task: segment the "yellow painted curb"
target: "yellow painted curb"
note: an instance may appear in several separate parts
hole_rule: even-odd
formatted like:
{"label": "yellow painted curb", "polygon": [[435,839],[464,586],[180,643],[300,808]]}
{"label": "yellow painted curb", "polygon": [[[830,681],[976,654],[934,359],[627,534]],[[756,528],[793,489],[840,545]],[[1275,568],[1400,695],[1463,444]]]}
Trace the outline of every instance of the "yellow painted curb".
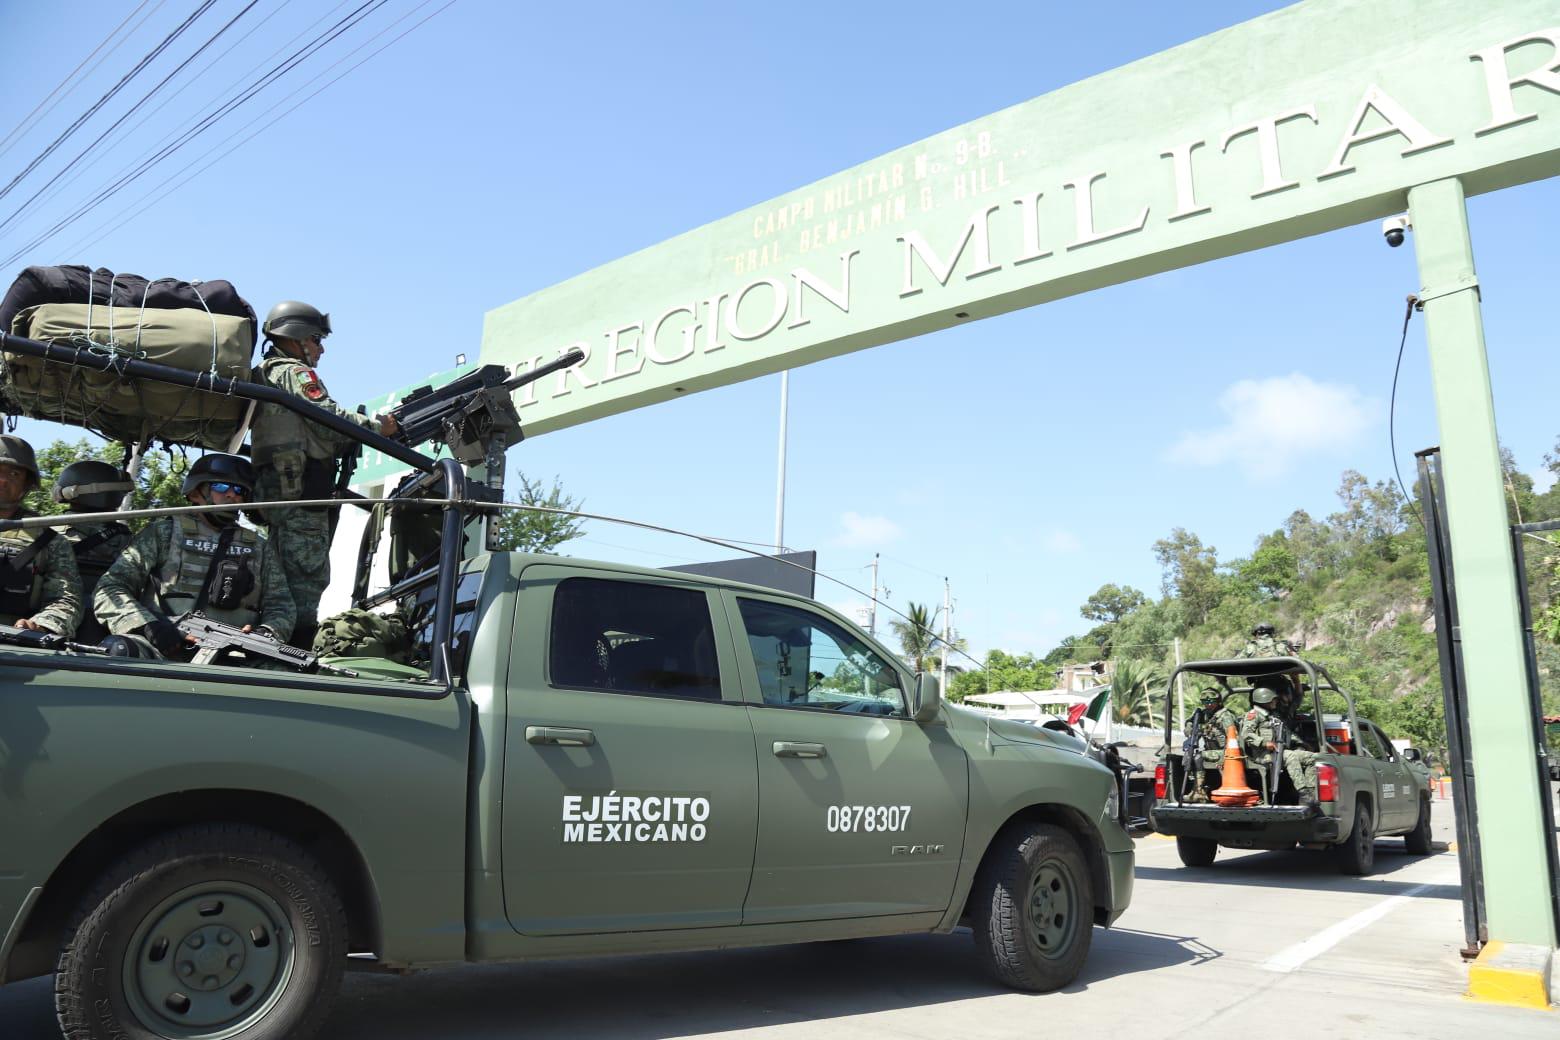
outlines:
{"label": "yellow painted curb", "polygon": [[1492,941],[1484,946],[1476,960],[1470,965],[1467,996],[1475,1001],[1538,1009],[1549,1009],[1548,976],[1552,951],[1544,947]]}

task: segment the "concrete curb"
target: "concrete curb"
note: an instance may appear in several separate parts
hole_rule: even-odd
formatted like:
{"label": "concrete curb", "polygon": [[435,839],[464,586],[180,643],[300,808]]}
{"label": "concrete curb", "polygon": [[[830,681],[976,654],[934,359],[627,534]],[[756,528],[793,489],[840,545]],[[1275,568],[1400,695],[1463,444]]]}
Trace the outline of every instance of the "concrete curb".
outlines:
{"label": "concrete curb", "polygon": [[1489,941],[1470,966],[1467,996],[1474,1001],[1546,1010],[1550,1007],[1551,971],[1555,964],[1554,950],[1545,946]]}

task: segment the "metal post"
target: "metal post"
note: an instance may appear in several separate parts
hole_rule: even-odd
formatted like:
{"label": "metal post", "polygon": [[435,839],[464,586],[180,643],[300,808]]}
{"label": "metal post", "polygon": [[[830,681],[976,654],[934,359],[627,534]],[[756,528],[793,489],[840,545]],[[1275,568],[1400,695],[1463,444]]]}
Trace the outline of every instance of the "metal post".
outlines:
{"label": "metal post", "polygon": [[781,372],[781,382],[779,416],[779,435],[775,527],[775,545],[777,554],[784,552],[784,538],[783,534],[784,522],[788,404],[788,390],[789,370]]}
{"label": "metal post", "polygon": [[[133,509],[135,489],[146,452],[150,449],[151,444],[150,437],[143,434],[143,437],[131,447],[130,455],[125,468],[131,482],[132,488],[124,494],[118,509],[122,511]],[[149,422],[143,429],[149,427]]]}
{"label": "metal post", "polygon": [[876,633],[875,627],[878,598],[878,578],[879,554],[875,552],[872,567],[872,591],[868,617],[869,621],[868,628],[869,634],[875,637]]}
{"label": "metal post", "polygon": [[1541,792],[1531,758],[1537,738],[1528,702],[1517,589],[1512,567],[1497,434],[1464,194],[1460,181],[1452,178],[1412,188],[1408,197],[1420,275],[1426,335],[1439,422],[1451,557],[1458,581],[1460,639],[1467,682],[1471,752],[1480,790],[1487,798],[1477,813],[1483,856],[1489,938],[1554,947],[1556,939],[1545,872],[1547,835],[1541,831]]}
{"label": "metal post", "polygon": [[946,689],[947,677],[947,660],[951,643],[951,594],[948,580],[945,576],[945,594],[943,610],[943,644],[940,663],[940,688]]}
{"label": "metal post", "polygon": [[1174,650],[1175,664],[1177,668],[1176,681],[1178,726],[1185,740],[1186,734],[1186,727],[1184,697],[1184,678],[1179,670],[1182,660],[1180,638],[1176,637],[1173,644]]}

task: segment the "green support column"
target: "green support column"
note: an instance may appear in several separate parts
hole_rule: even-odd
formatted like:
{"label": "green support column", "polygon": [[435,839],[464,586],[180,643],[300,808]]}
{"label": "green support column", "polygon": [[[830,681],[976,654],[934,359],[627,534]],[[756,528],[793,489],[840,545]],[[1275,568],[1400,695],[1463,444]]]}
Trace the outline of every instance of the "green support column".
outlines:
{"label": "green support column", "polygon": [[1541,792],[1535,762],[1536,734],[1527,694],[1522,633],[1478,291],[1462,184],[1454,178],[1414,187],[1408,197],[1421,282],[1424,319],[1439,422],[1447,514],[1456,584],[1469,709],[1471,755],[1478,786],[1479,837],[1482,843],[1489,938],[1552,947],[1556,940],[1549,899],[1545,842],[1553,839],[1542,831]]}

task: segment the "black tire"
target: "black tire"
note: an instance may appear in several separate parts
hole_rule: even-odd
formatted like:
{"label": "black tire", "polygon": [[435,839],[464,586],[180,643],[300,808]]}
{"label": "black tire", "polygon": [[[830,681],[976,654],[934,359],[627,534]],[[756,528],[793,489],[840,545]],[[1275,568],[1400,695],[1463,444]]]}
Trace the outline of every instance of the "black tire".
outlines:
{"label": "black tire", "polygon": [[977,954],[986,970],[1001,984],[1033,993],[1055,990],[1075,980],[1087,957],[1092,939],[1094,907],[1092,881],[1085,855],[1071,832],[1050,823],[1012,826],[998,835],[976,878],[971,906]]}
{"label": "black tire", "polygon": [[114,864],[92,885],[70,924],[56,965],[55,992],[58,1021],[67,1040],[189,1040],[218,1035],[244,1040],[306,1040],[326,1019],[339,987],[347,953],[346,921],[339,894],[316,860],[293,841],[253,826],[225,824],[186,827],[157,837]]}
{"label": "black tire", "polygon": [[1354,824],[1347,840],[1335,849],[1339,869],[1343,873],[1356,876],[1369,875],[1374,869],[1374,834],[1372,814],[1368,806],[1362,802],[1356,805]]}
{"label": "black tire", "polygon": [[1212,866],[1215,861],[1219,847],[1215,841],[1208,839],[1177,836],[1176,841],[1178,855],[1185,867],[1203,868]]}
{"label": "black tire", "polygon": [[1431,806],[1428,798],[1422,796],[1419,800],[1419,814],[1414,829],[1404,835],[1404,842],[1407,852],[1414,855],[1429,855],[1432,851],[1431,824]]}

